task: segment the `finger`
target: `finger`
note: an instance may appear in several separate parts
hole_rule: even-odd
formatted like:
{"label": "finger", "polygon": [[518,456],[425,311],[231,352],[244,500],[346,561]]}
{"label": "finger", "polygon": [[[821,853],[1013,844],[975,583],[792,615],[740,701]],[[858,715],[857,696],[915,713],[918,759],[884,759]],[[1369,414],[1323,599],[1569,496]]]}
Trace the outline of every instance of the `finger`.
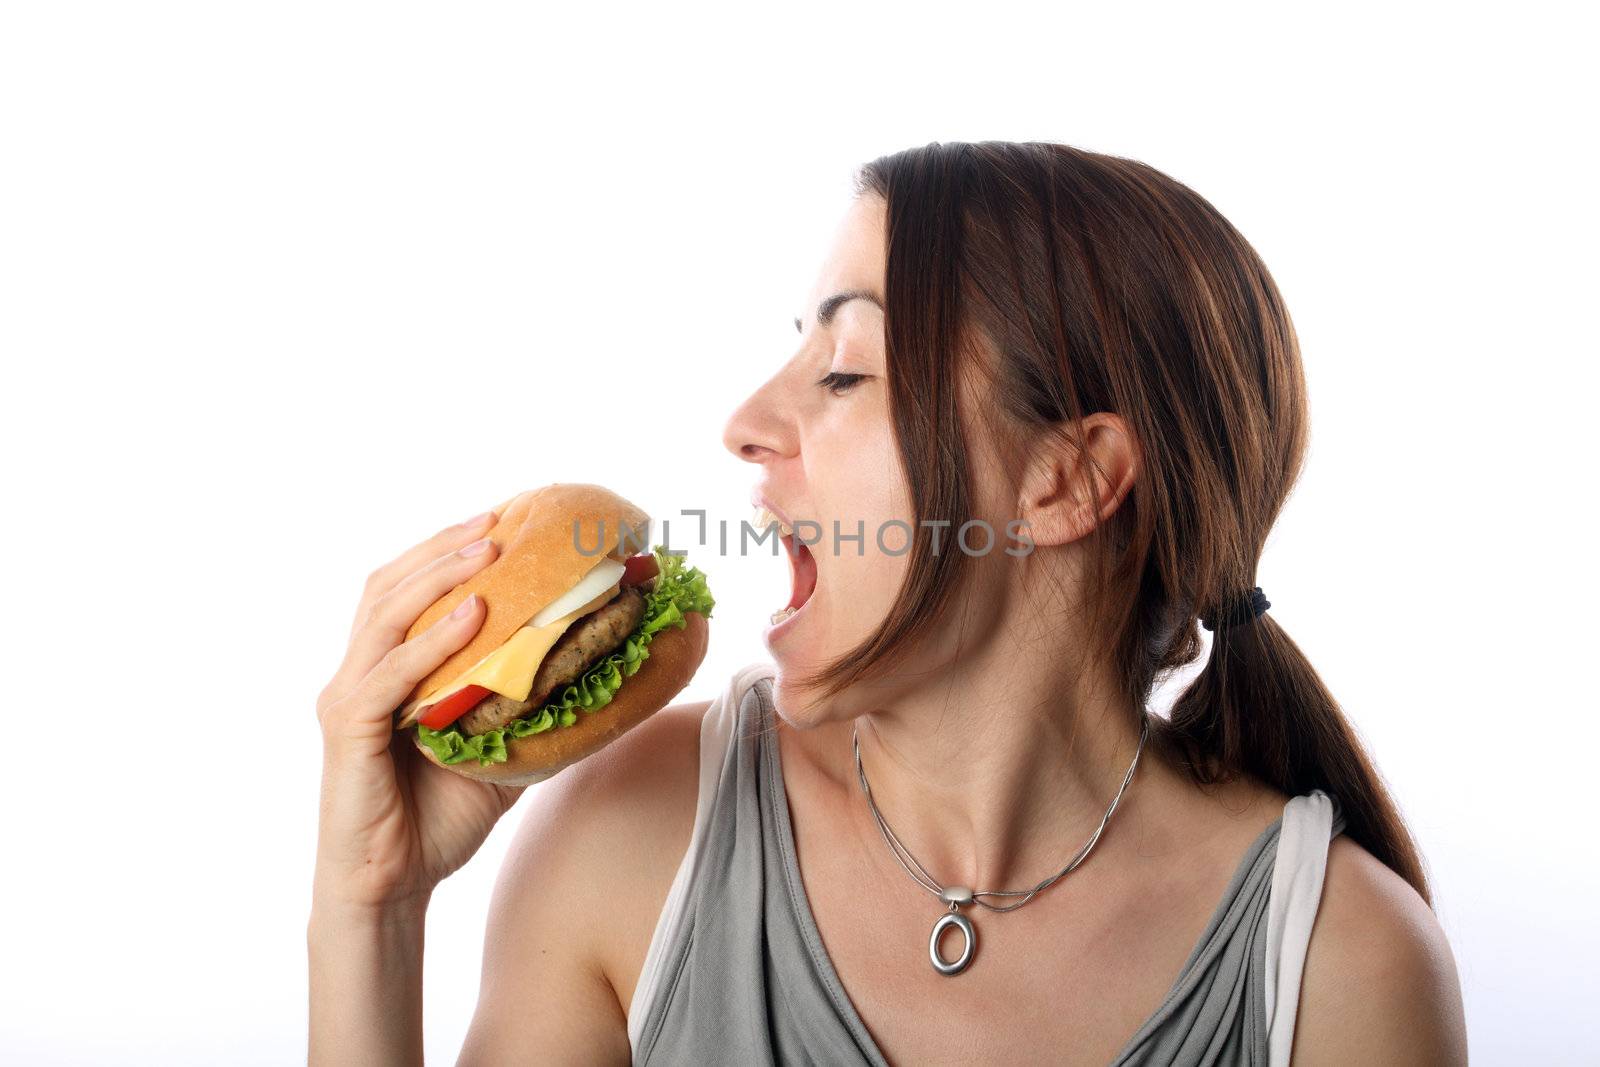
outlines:
{"label": "finger", "polygon": [[389,650],[346,696],[330,706],[324,718],[324,728],[365,734],[391,731],[391,713],[420,681],[452,654],[468,643],[481,626],[486,613],[482,598],[473,593],[449,614],[412,639]]}
{"label": "finger", "polygon": [[412,573],[434,560],[460,548],[481,536],[498,517],[497,511],[489,511],[442,530],[371,572],[367,578],[351,629],[353,635],[370,613],[372,604]]}
{"label": "finger", "polygon": [[373,604],[366,619],[353,636],[339,674],[352,683],[364,676],[392,649],[404,641],[407,633],[421,614],[452,589],[472,576],[497,557],[499,549],[493,541],[481,538],[430,562],[407,576]]}
{"label": "finger", "polygon": [[500,551],[495,542],[481,538],[453,552],[445,554],[409,576],[367,608],[365,616],[359,619],[342,661],[318,701],[319,709],[343,697],[391,648],[401,643],[418,617],[439,598],[495,559]]}

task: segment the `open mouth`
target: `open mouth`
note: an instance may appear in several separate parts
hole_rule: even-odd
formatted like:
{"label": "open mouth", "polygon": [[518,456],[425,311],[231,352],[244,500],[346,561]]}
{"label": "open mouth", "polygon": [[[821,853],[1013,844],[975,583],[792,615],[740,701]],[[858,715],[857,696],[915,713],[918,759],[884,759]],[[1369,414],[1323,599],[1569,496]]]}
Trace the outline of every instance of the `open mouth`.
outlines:
{"label": "open mouth", "polygon": [[772,614],[770,622],[775,627],[781,625],[796,615],[812,597],[817,585],[817,565],[809,546],[797,538],[790,523],[759,503],[753,526],[758,530],[776,527],[778,537],[790,565],[791,583],[791,594],[787,604]]}
{"label": "open mouth", "polygon": [[792,533],[779,535],[790,563],[791,579],[791,596],[787,605],[773,614],[770,621],[775,625],[781,623],[795,615],[813,595],[817,581],[817,569],[815,560],[808,546],[798,541]]}

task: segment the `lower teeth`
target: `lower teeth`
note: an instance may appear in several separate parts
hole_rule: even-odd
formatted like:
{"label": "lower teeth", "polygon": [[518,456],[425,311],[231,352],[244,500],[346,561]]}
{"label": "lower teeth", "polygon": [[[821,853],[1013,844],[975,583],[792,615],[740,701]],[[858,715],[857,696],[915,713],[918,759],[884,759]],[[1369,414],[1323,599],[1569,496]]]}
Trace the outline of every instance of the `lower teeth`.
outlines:
{"label": "lower teeth", "polygon": [[793,607],[787,607],[773,613],[771,617],[771,623],[775,625],[782,622],[795,614],[797,609]]}

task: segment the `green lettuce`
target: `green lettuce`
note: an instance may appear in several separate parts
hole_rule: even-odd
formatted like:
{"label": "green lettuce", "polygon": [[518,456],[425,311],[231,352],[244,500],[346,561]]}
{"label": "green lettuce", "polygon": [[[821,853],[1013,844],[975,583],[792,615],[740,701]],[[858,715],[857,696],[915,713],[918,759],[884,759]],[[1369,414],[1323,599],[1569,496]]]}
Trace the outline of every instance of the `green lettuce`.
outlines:
{"label": "green lettuce", "polygon": [[667,628],[684,628],[686,613],[697,612],[709,618],[714,604],[704,573],[684,562],[684,557],[669,553],[659,544],[653,550],[660,572],[647,596],[642,621],[617,649],[595,663],[575,682],[554,693],[542,708],[501,728],[478,735],[466,735],[454,724],[438,732],[418,723],[418,737],[444,765],[476,759],[482,766],[507,760],[506,737],[521,738],[575,724],[581,714],[595,713],[608,705],[626,678],[634,674],[649,656],[648,648],[655,634]]}

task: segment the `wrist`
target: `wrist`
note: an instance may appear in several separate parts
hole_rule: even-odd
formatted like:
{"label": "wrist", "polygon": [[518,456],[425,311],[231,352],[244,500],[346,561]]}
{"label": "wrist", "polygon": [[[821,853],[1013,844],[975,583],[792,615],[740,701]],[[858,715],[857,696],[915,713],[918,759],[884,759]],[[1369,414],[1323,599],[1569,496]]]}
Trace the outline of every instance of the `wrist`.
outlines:
{"label": "wrist", "polygon": [[310,924],[313,932],[319,929],[340,930],[395,930],[423,926],[431,896],[431,889],[387,899],[370,900],[336,887],[318,884],[313,890]]}

